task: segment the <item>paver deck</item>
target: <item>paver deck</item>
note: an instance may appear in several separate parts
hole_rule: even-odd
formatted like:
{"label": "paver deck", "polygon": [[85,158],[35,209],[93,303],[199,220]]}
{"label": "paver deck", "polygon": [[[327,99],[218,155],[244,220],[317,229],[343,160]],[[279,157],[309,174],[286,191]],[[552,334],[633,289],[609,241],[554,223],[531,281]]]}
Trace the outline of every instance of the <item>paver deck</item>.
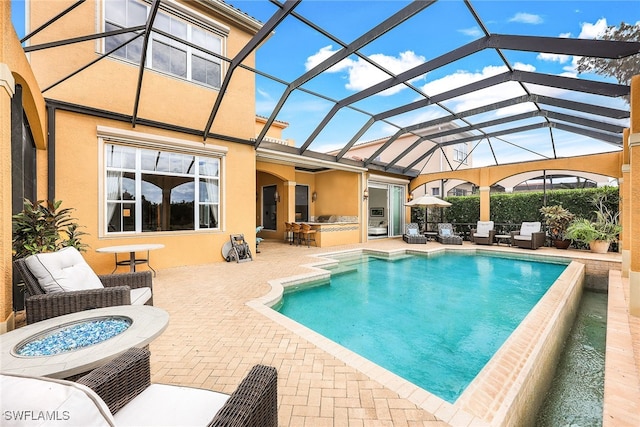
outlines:
{"label": "paver deck", "polygon": [[[367,247],[388,250],[408,247],[401,239],[380,239],[364,244],[328,248],[298,247],[274,241],[264,241],[260,244],[261,254],[254,254],[255,261],[244,263],[217,263],[160,270],[154,280],[154,305],[167,310],[170,315],[169,327],[150,346],[151,354],[152,381],[207,388],[230,394],[254,364],[261,363],[275,366],[278,371],[279,424],[283,426],[445,426],[449,425],[384,385],[384,381],[368,376],[285,327],[271,320],[249,306],[248,302],[268,294],[271,288],[267,281],[285,277],[308,274],[310,270],[306,265],[317,261],[316,256],[331,252]],[[495,246],[496,250],[526,252],[535,254],[590,257],[586,251],[561,251],[551,248],[541,248],[535,251]],[[636,365],[639,366],[640,321],[632,317],[629,323]],[[635,393],[638,389],[638,371],[628,379],[628,387]],[[615,382],[615,395],[624,392],[625,384]],[[610,254],[609,259],[618,260],[619,254]],[[452,425],[468,425],[466,421]],[[432,242],[427,245],[440,245]]]}

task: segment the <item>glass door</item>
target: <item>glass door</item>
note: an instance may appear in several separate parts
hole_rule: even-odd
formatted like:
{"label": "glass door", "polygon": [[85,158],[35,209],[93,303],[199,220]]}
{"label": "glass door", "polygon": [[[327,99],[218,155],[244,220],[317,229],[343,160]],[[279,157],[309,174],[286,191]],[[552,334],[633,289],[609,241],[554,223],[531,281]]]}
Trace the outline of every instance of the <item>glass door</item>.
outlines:
{"label": "glass door", "polygon": [[277,187],[274,185],[263,187],[262,192],[262,224],[265,230],[277,230],[277,204],[275,196]]}
{"label": "glass door", "polygon": [[405,187],[398,185],[389,185],[389,210],[390,214],[389,221],[389,236],[395,236],[402,235],[404,231],[404,201]]}

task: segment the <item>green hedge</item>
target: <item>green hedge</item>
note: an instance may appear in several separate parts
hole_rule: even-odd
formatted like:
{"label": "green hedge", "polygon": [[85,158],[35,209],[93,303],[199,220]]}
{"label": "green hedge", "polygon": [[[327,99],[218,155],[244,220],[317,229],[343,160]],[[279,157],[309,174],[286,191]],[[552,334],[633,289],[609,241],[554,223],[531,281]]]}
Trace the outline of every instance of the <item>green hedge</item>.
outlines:
{"label": "green hedge", "polygon": [[[490,219],[497,223],[503,223],[518,224],[525,221],[541,221],[542,217],[539,210],[544,204],[544,192],[527,192],[525,193],[495,193],[490,195]],[[596,194],[603,193],[607,195],[607,206],[613,213],[618,212],[619,206],[619,191],[617,187],[602,187],[598,188],[546,191],[547,206],[556,205],[561,205],[579,217],[595,219],[593,199]],[[450,207],[443,209],[444,222],[461,223],[474,223],[479,220],[480,206],[480,196],[457,196],[444,199],[451,203]],[[428,221],[439,218],[438,210],[430,209]],[[421,209],[414,209],[416,218],[420,215]]]}

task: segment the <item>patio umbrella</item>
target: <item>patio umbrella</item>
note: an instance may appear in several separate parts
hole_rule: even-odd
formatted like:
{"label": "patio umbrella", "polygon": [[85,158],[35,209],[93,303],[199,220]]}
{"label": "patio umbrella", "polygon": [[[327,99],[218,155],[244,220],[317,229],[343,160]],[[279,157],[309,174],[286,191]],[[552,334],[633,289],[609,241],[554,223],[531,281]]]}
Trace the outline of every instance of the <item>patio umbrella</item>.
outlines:
{"label": "patio umbrella", "polygon": [[428,195],[424,195],[405,203],[405,206],[423,206],[428,208],[431,207],[446,207],[451,206],[451,203],[445,201],[441,199],[434,196]]}
{"label": "patio umbrella", "polygon": [[[432,208],[439,207],[447,207],[452,204],[441,199],[434,196],[428,195],[424,195],[405,203],[405,206],[418,207]],[[425,208],[425,223],[424,221],[425,230],[426,232],[427,222],[427,212]]]}

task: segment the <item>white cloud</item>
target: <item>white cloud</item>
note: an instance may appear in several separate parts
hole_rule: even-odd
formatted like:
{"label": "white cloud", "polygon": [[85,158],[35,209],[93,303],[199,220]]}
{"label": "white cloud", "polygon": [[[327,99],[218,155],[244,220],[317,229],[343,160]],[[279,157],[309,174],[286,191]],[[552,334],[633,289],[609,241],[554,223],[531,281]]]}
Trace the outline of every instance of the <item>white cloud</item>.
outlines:
{"label": "white cloud", "polygon": [[578,38],[585,39],[596,39],[601,37],[604,33],[607,28],[607,23],[606,18],[600,18],[595,24],[587,23],[582,23],[582,28]]}
{"label": "white cloud", "polygon": [[478,27],[474,26],[469,28],[464,29],[460,29],[457,31],[465,35],[473,37],[479,37],[483,35],[481,31]]}
{"label": "white cloud", "polygon": [[[305,70],[308,71],[313,68],[332,55],[338,51],[334,50],[332,45],[327,46],[323,47],[316,53],[307,58],[305,65]],[[347,58],[334,65],[334,66],[327,70],[329,72],[338,72],[348,68],[353,62],[353,61]]]}
{"label": "white cloud", "polygon": [[[358,58],[357,60],[348,58],[341,61],[326,71],[331,73],[342,72],[346,72],[348,76],[345,87],[350,90],[357,91],[363,90],[389,78],[389,75],[363,60]],[[379,64],[384,68],[396,74],[398,74],[415,67],[425,62],[425,58],[416,54],[412,51],[402,52],[396,57],[383,54],[375,54],[368,57],[373,61]],[[306,71],[310,69],[335,53],[331,45],[319,49],[317,53],[309,57],[305,64]],[[382,92],[383,95],[390,95],[396,93],[404,87],[402,84]]]}
{"label": "white cloud", "polygon": [[527,13],[519,12],[521,13],[516,13],[513,17],[509,19],[509,22],[514,22],[528,24],[533,24],[535,25],[543,23],[543,20],[541,16]]}
{"label": "white cloud", "polygon": [[543,53],[539,53],[536,58],[539,60],[544,61],[553,62],[557,62],[561,64],[568,62],[571,57],[572,56],[560,54]]}

